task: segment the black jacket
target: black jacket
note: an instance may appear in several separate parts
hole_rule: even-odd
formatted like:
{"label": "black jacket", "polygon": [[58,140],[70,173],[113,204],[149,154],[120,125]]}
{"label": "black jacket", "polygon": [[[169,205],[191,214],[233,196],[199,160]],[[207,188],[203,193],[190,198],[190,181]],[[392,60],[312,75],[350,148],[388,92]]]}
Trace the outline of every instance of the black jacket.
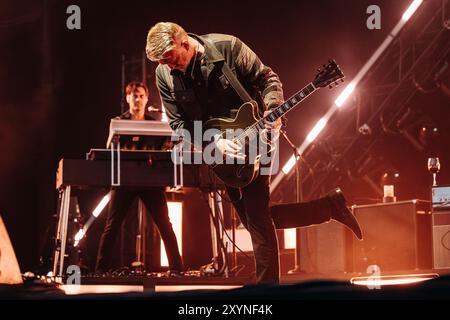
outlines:
{"label": "black jacket", "polygon": [[[226,79],[221,70],[222,64],[226,62],[232,71],[253,99],[259,102],[259,111],[261,115],[264,110],[276,107],[283,102],[283,96],[282,85],[277,74],[269,67],[264,65],[253,51],[240,40],[234,36],[219,34],[210,34],[203,36],[189,35],[199,41],[205,48],[205,54],[195,57],[185,73],[177,70],[172,70],[166,65],[159,65],[156,70],[156,82],[172,130],[183,129],[188,130],[192,138],[194,133],[194,121],[205,121],[214,117],[234,117],[235,112],[243,102],[233,88]],[[217,56],[210,46],[215,46],[221,55]]]}

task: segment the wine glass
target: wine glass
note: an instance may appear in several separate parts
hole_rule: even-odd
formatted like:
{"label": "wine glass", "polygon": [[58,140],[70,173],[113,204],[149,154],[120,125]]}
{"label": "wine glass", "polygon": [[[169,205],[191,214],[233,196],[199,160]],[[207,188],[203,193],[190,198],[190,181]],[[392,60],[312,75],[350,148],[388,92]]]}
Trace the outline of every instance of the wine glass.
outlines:
{"label": "wine glass", "polygon": [[437,185],[436,180],[436,176],[437,174],[440,170],[440,165],[439,158],[437,157],[429,157],[428,160],[427,164],[428,170],[433,176],[433,186],[435,186]]}

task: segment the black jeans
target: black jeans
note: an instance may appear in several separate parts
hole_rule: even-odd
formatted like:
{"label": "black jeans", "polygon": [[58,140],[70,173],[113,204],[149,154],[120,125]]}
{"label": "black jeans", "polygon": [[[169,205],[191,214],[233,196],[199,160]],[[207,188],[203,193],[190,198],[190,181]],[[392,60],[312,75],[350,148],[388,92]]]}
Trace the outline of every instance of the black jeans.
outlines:
{"label": "black jeans", "polygon": [[256,268],[257,283],[279,283],[279,266],[278,243],[275,227],[269,209],[269,176],[264,176],[260,175],[247,186],[240,189],[227,187],[227,191],[239,216],[242,223],[250,233],[254,252]]}
{"label": "black jeans", "polygon": [[150,213],[158,229],[165,246],[171,271],[172,270],[183,271],[183,263],[179,251],[176,237],[169,219],[166,197],[163,188],[149,188],[133,190],[122,188],[112,189],[108,216],[104,230],[100,240],[96,265],[96,272],[104,272],[109,270],[112,258],[114,244],[121,225],[126,215],[129,208],[136,197],[139,197],[144,203],[148,212]]}
{"label": "black jeans", "polygon": [[332,207],[328,198],[324,197],[307,202],[282,204],[269,207],[270,196],[269,181],[269,176],[263,176],[259,175],[254,181],[244,188],[239,189],[227,187],[228,193],[243,224],[250,233],[255,257],[257,283],[279,283],[279,266],[278,243],[276,229],[303,227],[330,221],[332,213]]}
{"label": "black jeans", "polygon": [[291,203],[275,205],[270,207],[271,214],[276,228],[278,229],[295,228],[304,227],[322,223],[329,221],[332,217],[333,211],[330,201],[327,197],[323,197],[307,202]]}

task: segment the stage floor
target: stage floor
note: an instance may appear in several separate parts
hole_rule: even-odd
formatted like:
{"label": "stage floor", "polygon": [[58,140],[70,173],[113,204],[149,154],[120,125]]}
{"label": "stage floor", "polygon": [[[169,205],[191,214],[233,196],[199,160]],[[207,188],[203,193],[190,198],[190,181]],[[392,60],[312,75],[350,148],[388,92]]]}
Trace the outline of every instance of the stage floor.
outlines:
{"label": "stage floor", "polygon": [[[100,294],[121,293],[167,293],[197,291],[221,291],[234,290],[247,287],[257,287],[253,279],[246,277],[212,277],[204,276],[200,277],[190,276],[175,276],[167,277],[162,273],[157,276],[140,276],[132,275],[128,276],[106,277],[82,277],[80,285],[74,285],[60,284],[56,286],[67,295]],[[283,275],[280,282],[280,287],[285,287],[299,285],[313,285],[319,283],[332,283],[347,284],[353,286],[361,280],[369,280],[368,286],[372,286],[371,281],[373,281],[377,287],[380,283],[382,287],[405,284],[435,279],[450,277],[450,269],[440,269],[438,270],[430,269],[428,270],[409,270],[385,273],[378,275],[355,273],[320,274],[314,273],[302,273]]]}
{"label": "stage floor", "polygon": [[[241,300],[287,301],[292,300],[337,300],[424,299],[450,299],[450,268],[440,270],[419,270],[384,274],[379,277],[368,275],[343,273],[339,274],[299,274],[282,276],[280,285],[255,285],[253,280],[248,278],[228,277],[192,277],[182,276],[172,277],[124,276],[111,278],[89,277],[82,277],[80,285],[72,285],[52,283],[49,278],[25,282],[23,285],[0,285],[0,300],[107,300],[114,299],[157,301],[184,301],[185,299],[206,301]],[[357,285],[355,279],[363,279],[376,281]]]}

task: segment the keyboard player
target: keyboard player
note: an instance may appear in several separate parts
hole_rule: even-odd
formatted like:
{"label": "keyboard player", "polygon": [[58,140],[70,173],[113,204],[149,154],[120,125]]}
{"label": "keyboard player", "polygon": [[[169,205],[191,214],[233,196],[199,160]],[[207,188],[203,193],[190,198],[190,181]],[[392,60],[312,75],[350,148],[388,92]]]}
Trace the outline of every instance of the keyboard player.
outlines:
{"label": "keyboard player", "polygon": [[[113,247],[121,225],[125,218],[129,208],[135,199],[139,197],[145,205],[148,213],[152,215],[153,220],[158,228],[160,235],[164,243],[168,258],[171,273],[177,274],[184,271],[183,263],[180,255],[176,237],[169,218],[168,211],[167,202],[164,191],[164,187],[141,187],[137,188],[113,187],[110,192],[111,196],[108,215],[104,230],[101,237],[97,256],[96,269],[96,273],[101,273],[108,272],[110,268],[113,254]],[[148,101],[149,93],[148,87],[144,83],[138,82],[131,82],[125,87],[126,96],[126,100],[130,109],[118,117],[118,119],[129,120],[156,120],[147,113],[145,109]],[[134,150],[163,150],[169,148],[170,139],[158,137],[131,137],[126,141],[121,143],[123,149]]]}

